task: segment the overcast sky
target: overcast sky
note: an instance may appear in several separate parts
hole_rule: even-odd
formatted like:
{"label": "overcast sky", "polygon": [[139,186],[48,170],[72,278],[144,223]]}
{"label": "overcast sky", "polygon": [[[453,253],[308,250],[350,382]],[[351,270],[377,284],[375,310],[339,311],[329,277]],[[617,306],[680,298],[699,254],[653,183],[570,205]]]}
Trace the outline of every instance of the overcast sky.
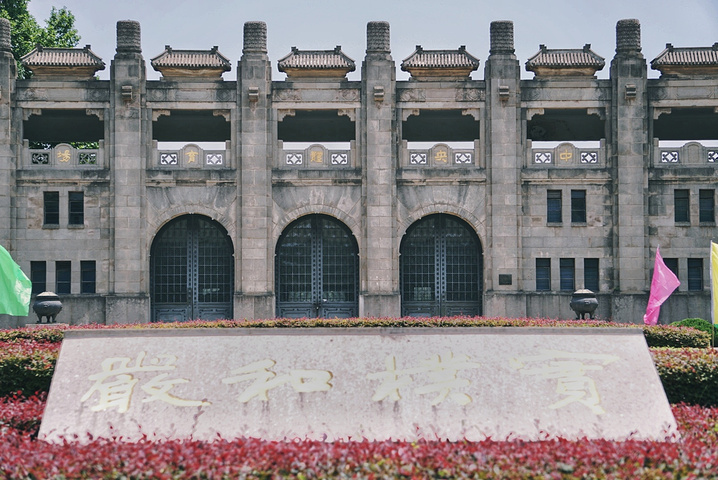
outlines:
{"label": "overcast sky", "polygon": [[[544,43],[550,48],[580,48],[588,42],[594,51],[606,59],[606,67],[598,73],[599,78],[608,78],[608,68],[615,51],[615,27],[618,20],[634,18],[640,21],[643,53],[648,63],[670,43],[677,47],[709,46],[718,41],[718,0],[531,0],[310,0],[34,0],[30,0],[29,9],[42,26],[53,8],[65,6],[74,14],[81,38],[80,46],[91,45],[93,51],[105,60],[107,68],[99,74],[102,79],[109,79],[109,67],[116,48],[116,23],[120,20],[135,20],[141,23],[142,49],[149,79],[160,78],[148,62],[170,45],[176,49],[209,49],[215,45],[232,63],[232,71],[224,73],[224,80],[236,80],[236,64],[241,56],[244,23],[248,21],[264,21],[268,30],[268,54],[273,66],[273,80],[283,80],[285,75],[277,72],[276,63],[295,46],[302,50],[331,50],[337,45],[357,63],[357,71],[348,77],[353,80],[360,79],[359,70],[366,51],[366,26],[369,21],[390,21],[392,56],[397,66],[420,45],[427,49],[455,49],[464,44],[468,52],[481,60],[481,65],[474,78],[483,78],[483,69],[489,50],[490,22],[497,20],[514,21],[515,49],[525,78],[532,78],[533,74],[525,71],[524,64]],[[406,79],[409,75],[398,70],[397,79]],[[649,77],[659,76],[649,65]]]}

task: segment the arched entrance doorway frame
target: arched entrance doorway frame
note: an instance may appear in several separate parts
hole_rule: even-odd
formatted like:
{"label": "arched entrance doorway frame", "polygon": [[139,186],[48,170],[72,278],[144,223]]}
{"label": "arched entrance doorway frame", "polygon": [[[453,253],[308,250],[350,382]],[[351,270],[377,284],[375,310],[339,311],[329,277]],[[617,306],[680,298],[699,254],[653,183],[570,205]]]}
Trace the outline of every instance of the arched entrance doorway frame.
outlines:
{"label": "arched entrance doorway frame", "polygon": [[[359,314],[360,275],[359,266],[359,246],[356,236],[349,226],[336,217],[322,213],[309,213],[296,218],[286,224],[276,240],[274,254],[274,266],[275,312],[277,317],[353,317]],[[294,248],[287,245],[291,240],[295,243]]]}
{"label": "arched entrance doorway frame", "polygon": [[[418,212],[413,218],[407,218],[403,231],[398,237],[399,267],[399,287],[401,295],[401,316],[434,316],[483,315],[484,277],[484,251],[481,239],[472,224],[460,215],[445,211]],[[426,222],[441,219],[444,228],[447,221],[463,228],[473,243],[475,258],[475,272],[462,270],[457,272],[462,262],[457,256],[465,254],[465,248],[460,248],[450,255],[451,239],[446,239],[447,231],[445,227],[439,234],[431,233],[431,246],[427,232],[422,244],[426,255],[431,257],[431,261],[427,260],[419,267],[424,269],[422,280],[413,280],[407,277],[407,269],[412,268],[410,252],[406,252],[410,238]],[[456,290],[461,284],[465,287],[468,283],[475,285],[470,289]],[[453,276],[455,281],[447,278],[447,270],[449,277]],[[406,290],[412,286],[412,294]]]}
{"label": "arched entrance doorway frame", "polygon": [[[164,321],[184,321],[194,319],[203,319],[207,320],[233,318],[235,282],[235,264],[234,243],[226,228],[218,221],[207,215],[194,213],[184,213],[168,219],[157,230],[149,245],[149,268],[150,318],[151,322]],[[164,236],[175,235],[174,239]]]}

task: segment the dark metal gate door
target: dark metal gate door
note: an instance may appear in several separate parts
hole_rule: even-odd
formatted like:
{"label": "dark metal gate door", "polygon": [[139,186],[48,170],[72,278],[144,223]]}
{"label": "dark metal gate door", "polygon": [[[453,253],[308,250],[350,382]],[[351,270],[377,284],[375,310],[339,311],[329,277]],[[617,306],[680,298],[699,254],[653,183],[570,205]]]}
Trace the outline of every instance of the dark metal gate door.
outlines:
{"label": "dark metal gate door", "polygon": [[482,249],[478,238],[471,228],[463,221],[450,215],[436,214],[424,218],[410,227],[402,241],[400,249],[400,264],[402,303],[402,315],[426,317],[431,316],[482,315]]}
{"label": "dark metal gate door", "polygon": [[151,251],[151,285],[152,321],[184,321],[192,319],[231,319],[233,315],[232,302],[234,261],[232,243],[226,231],[217,223],[206,217],[198,215],[187,215],[174,220],[161,229],[153,243]]}
{"label": "dark metal gate door", "polygon": [[277,244],[275,263],[276,296],[277,300],[276,313],[278,317],[292,318],[311,317],[353,317],[358,315],[358,250],[356,242],[351,233],[343,224],[330,217],[322,215],[310,215],[294,222],[284,231]]}

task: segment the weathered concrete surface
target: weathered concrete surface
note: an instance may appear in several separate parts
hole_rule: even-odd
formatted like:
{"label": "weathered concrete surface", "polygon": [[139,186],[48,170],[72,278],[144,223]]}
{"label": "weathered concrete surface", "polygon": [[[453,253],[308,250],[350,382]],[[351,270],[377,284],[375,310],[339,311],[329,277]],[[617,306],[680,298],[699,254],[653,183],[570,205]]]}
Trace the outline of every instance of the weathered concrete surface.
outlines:
{"label": "weathered concrete surface", "polygon": [[534,440],[550,436],[571,438],[660,439],[676,433],[676,424],[640,329],[552,328],[421,328],[413,329],[342,329],[274,330],[263,329],[67,331],[56,368],[39,436],[56,442],[64,435],[115,437],[132,440],[145,434],[152,438],[184,438],[205,439],[251,437],[280,440],[298,438],[323,439],[432,439],[469,440],[519,438]]}

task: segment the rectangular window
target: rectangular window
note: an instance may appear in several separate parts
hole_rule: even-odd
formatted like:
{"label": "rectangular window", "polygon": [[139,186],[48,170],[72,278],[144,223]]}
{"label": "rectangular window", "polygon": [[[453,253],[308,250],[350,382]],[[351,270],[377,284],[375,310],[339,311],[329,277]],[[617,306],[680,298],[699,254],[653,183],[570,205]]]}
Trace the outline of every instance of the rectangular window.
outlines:
{"label": "rectangular window", "polygon": [[96,261],[81,261],[81,270],[80,289],[80,293],[85,294],[92,294],[96,293]]}
{"label": "rectangular window", "polygon": [[693,259],[688,258],[688,291],[699,291],[703,290],[703,258]]}
{"label": "rectangular window", "polygon": [[704,190],[699,190],[699,221],[707,223],[715,223],[715,190],[709,189]]}
{"label": "rectangular window", "polygon": [[59,192],[43,192],[44,212],[44,225],[59,225]]}
{"label": "rectangular window", "polygon": [[55,294],[71,294],[71,261],[56,261],[55,265],[56,269],[56,287]]}
{"label": "rectangular window", "polygon": [[586,190],[571,190],[571,223],[586,223]]}
{"label": "rectangular window", "polygon": [[680,223],[689,223],[690,219],[689,190],[685,189],[676,189],[674,192],[674,221]]}
{"label": "rectangular window", "polygon": [[678,272],[678,259],[676,258],[663,258],[664,264],[677,276],[675,277],[679,277]]}
{"label": "rectangular window", "polygon": [[542,258],[536,258],[536,291],[549,291],[551,288],[551,263],[550,259]]}
{"label": "rectangular window", "polygon": [[575,260],[567,258],[561,258],[559,267],[560,271],[560,290],[565,291],[575,291]]}
{"label": "rectangular window", "polygon": [[559,190],[547,190],[547,223],[562,223],[562,192]]}
{"label": "rectangular window", "polygon": [[68,213],[68,223],[71,225],[84,225],[84,192],[69,192]]}
{"label": "rectangular window", "polygon": [[47,291],[46,280],[46,261],[31,261],[30,274],[32,285],[32,295],[36,295],[43,292]]}
{"label": "rectangular window", "polygon": [[584,288],[585,288],[594,292],[599,292],[599,258],[584,258]]}

